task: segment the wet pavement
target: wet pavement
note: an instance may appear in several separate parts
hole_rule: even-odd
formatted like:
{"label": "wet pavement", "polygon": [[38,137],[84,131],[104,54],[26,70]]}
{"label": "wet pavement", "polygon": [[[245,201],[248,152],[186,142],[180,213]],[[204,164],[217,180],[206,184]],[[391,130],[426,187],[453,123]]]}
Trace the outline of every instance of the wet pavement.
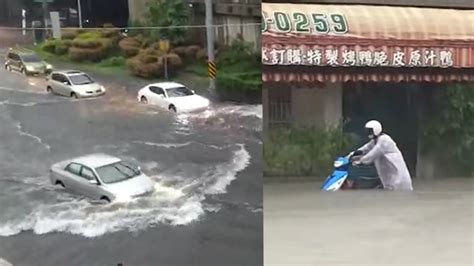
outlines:
{"label": "wet pavement", "polygon": [[420,266],[424,265],[463,266],[474,266],[474,195],[474,179],[450,179],[418,182],[414,183],[415,191],[402,193],[372,190],[329,192],[324,193],[319,190],[320,183],[274,184],[265,184],[264,193],[264,243],[265,265],[270,266],[285,265],[312,266],[316,265],[359,266],[375,265],[380,266]]}
{"label": "wet pavement", "polygon": [[[35,77],[26,78],[19,74],[5,72],[2,68],[0,77],[0,258],[15,265],[122,265],[261,265],[263,260],[261,154],[261,105],[238,105],[227,103],[215,103],[205,113],[176,115],[167,111],[137,103],[135,96],[140,86],[133,86],[99,76],[99,80],[109,89],[103,98],[74,100],[46,93],[43,79]],[[51,185],[48,179],[48,171],[51,164],[64,159],[95,152],[103,152],[136,162],[156,183],[156,194],[130,202],[99,205],[87,199]]]}

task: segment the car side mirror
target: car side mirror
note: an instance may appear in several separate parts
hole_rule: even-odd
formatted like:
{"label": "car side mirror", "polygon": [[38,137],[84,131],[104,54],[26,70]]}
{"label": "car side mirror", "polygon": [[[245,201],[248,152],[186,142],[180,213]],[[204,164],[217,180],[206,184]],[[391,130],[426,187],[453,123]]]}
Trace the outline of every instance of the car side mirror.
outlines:
{"label": "car side mirror", "polygon": [[98,185],[99,184],[97,180],[93,179],[88,181],[90,182],[89,183],[93,185]]}
{"label": "car side mirror", "polygon": [[68,82],[63,82],[63,84],[69,86],[71,84]]}
{"label": "car side mirror", "polygon": [[192,93],[195,94],[195,90],[191,90]]}
{"label": "car side mirror", "polygon": [[143,169],[139,166],[137,166],[137,170],[140,171]]}

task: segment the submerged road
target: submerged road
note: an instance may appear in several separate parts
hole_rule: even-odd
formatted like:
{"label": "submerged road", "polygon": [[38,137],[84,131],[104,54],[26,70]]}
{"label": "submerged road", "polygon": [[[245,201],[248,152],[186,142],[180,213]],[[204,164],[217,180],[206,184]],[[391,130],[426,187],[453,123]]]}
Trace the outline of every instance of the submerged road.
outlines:
{"label": "submerged road", "polygon": [[[46,94],[43,80],[5,72],[2,68],[0,76],[0,264],[9,262],[14,265],[116,265],[121,262],[125,265],[219,265],[261,265],[263,260],[262,195],[261,173],[262,165],[261,142],[261,106],[221,104],[214,104],[205,114],[177,115],[137,103],[135,97],[138,88],[115,89],[113,81],[102,80],[110,92],[102,99],[75,100]],[[135,162],[156,181],[157,192],[152,196],[127,203],[115,203],[108,205],[99,205],[87,199],[51,185],[48,179],[48,170],[51,164],[64,159],[95,152],[105,152]]]}
{"label": "submerged road", "polygon": [[319,183],[283,184],[265,184],[264,197],[264,253],[266,266],[284,266],[288,265],[309,266],[321,265],[328,266],[419,266],[429,265],[450,266],[474,266],[474,219],[474,179],[449,179],[436,181],[414,182],[415,191],[407,193],[391,192],[375,190],[344,191],[333,193],[322,193],[319,189]]}

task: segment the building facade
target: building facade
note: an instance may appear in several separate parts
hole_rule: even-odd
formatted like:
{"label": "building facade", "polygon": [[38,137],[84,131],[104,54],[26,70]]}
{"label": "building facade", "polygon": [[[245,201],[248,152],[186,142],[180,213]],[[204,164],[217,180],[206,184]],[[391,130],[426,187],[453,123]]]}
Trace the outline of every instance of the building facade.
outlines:
{"label": "building facade", "polygon": [[[278,3],[262,3],[263,29],[262,43],[264,120],[264,135],[276,127],[312,126],[324,128],[334,125],[339,125],[345,121],[345,130],[359,134],[364,122],[370,118],[380,119],[398,141],[413,176],[421,177],[434,177],[435,163],[420,155],[419,126],[418,114],[423,100],[429,91],[458,83],[474,83],[474,3],[464,1],[451,1],[449,6],[443,5],[443,1],[430,1],[430,7],[409,7],[407,1],[391,1],[391,6],[384,5],[385,1],[329,1],[324,1],[338,4],[314,4],[309,1],[305,4]],[[409,1],[418,5],[427,5],[426,1]],[[373,5],[360,5],[367,2]],[[452,8],[457,3],[456,9]]]}

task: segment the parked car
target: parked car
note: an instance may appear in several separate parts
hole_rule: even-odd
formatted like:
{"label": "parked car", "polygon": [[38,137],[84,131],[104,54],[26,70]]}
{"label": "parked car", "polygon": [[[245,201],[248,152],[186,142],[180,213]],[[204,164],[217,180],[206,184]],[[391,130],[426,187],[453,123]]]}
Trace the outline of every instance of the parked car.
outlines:
{"label": "parked car", "polygon": [[189,89],[182,84],[174,82],[162,82],[148,85],[138,91],[138,101],[143,102],[141,103],[156,105],[174,112],[190,112],[203,111],[209,107],[210,101],[202,96],[197,95],[194,91]]}
{"label": "parked car", "polygon": [[7,71],[18,71],[26,75],[32,75],[47,74],[51,73],[53,69],[52,65],[44,61],[33,51],[25,49],[14,49],[10,48],[7,54],[4,66]]}
{"label": "parked car", "polygon": [[154,190],[154,182],[147,176],[141,172],[140,168],[124,161],[119,158],[105,154],[92,154],[60,162],[53,165],[50,170],[50,179],[52,184],[61,186],[88,197],[95,200],[110,202],[118,198],[124,198],[129,199],[151,194]]}
{"label": "parked car", "polygon": [[52,73],[50,77],[47,78],[47,91],[51,93],[57,94],[69,97],[78,98],[95,97],[103,95],[106,93],[106,89],[101,85],[97,83],[87,74],[83,72],[74,70],[69,70],[67,71],[56,71]]}

